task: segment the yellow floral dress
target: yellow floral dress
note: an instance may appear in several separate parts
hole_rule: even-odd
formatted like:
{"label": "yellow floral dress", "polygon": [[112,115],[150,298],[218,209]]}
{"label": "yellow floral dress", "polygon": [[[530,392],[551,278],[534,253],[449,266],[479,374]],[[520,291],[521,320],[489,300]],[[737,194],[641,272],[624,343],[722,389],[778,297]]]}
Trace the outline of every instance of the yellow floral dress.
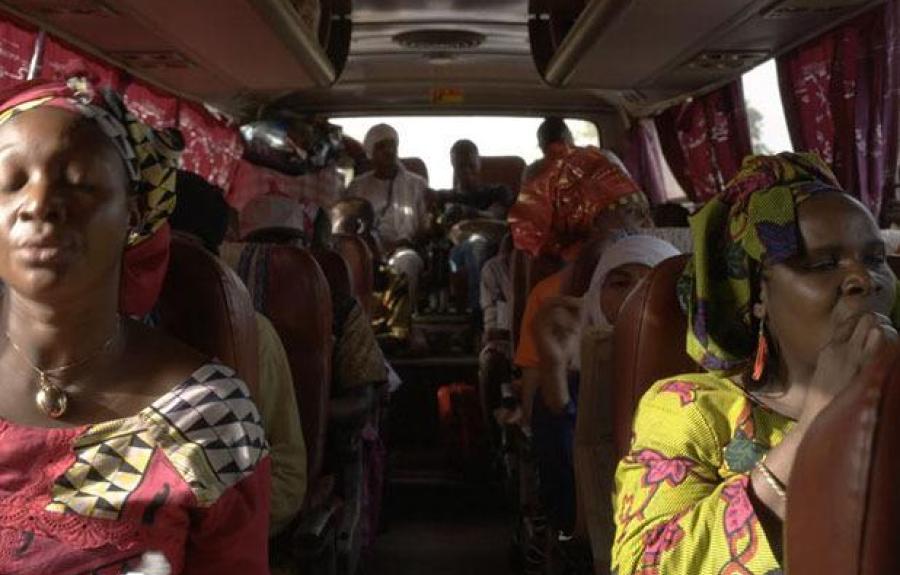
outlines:
{"label": "yellow floral dress", "polygon": [[755,464],[771,447],[778,444],[792,425],[791,421],[753,402],[732,381],[710,374],[689,374],[657,382],[643,397],[636,413],[631,450],[619,463],[616,473],[615,515],[616,533],[613,549],[612,569],[618,575],[773,575],[781,573],[781,568],[768,542],[749,498],[749,475]]}

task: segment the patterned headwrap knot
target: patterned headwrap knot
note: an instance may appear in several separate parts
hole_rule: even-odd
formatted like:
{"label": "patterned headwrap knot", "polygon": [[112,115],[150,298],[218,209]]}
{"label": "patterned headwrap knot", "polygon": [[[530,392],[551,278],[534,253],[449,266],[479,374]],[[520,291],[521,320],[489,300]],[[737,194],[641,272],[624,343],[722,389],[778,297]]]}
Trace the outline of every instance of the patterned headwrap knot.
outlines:
{"label": "patterned headwrap knot", "polygon": [[110,139],[122,158],[135,191],[139,195],[142,220],[140,227],[132,231],[128,238],[128,245],[133,246],[142,242],[154,234],[165,222],[174,209],[176,201],[175,189],[176,175],[182,144],[173,132],[158,132],[138,120],[126,107],[118,94],[110,90],[94,91],[84,79],[74,78],[66,82],[28,82],[0,95],[0,126],[20,113],[42,106],[50,106],[75,112],[93,120]]}
{"label": "patterned headwrap knot", "polygon": [[733,372],[745,366],[753,352],[757,336],[753,329],[752,300],[753,296],[752,271],[764,263],[771,264],[783,262],[797,254],[800,249],[800,236],[796,207],[811,195],[826,191],[841,191],[840,185],[828,167],[814,154],[783,153],[776,156],[748,156],[740,171],[721,195],[711,200],[690,219],[695,252],[679,284],[679,298],[688,315],[687,352],[705,369],[716,372]]}

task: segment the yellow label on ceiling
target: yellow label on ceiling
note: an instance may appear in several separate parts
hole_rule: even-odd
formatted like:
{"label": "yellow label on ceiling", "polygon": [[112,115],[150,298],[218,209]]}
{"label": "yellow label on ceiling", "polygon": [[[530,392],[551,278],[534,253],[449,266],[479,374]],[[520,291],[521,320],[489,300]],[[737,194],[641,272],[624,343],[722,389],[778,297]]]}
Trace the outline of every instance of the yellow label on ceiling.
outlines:
{"label": "yellow label on ceiling", "polygon": [[434,88],[431,92],[431,103],[437,105],[445,105],[462,104],[465,98],[463,90],[456,88]]}

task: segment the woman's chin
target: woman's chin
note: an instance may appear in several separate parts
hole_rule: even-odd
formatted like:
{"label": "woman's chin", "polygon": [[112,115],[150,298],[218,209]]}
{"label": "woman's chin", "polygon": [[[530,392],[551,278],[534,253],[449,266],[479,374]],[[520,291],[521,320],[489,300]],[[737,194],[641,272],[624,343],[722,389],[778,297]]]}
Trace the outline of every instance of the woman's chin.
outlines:
{"label": "woman's chin", "polygon": [[71,291],[72,282],[67,280],[70,276],[68,266],[33,266],[22,271],[17,278],[8,280],[7,285],[21,295],[31,299],[38,299],[55,298],[64,292]]}

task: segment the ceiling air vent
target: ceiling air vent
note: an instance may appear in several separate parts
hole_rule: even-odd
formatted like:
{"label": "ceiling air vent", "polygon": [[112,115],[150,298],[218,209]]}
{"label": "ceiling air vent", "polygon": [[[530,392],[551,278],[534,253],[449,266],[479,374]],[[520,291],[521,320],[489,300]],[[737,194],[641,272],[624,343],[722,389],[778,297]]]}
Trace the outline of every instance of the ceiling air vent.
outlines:
{"label": "ceiling air vent", "polygon": [[834,14],[848,11],[866,4],[869,0],[785,0],[774,4],[763,10],[762,15],[764,19],[785,19],[798,17],[819,16]]}
{"label": "ceiling air vent", "polygon": [[405,48],[438,53],[443,52],[464,50],[476,48],[482,44],[486,38],[483,34],[467,30],[449,29],[420,29],[397,34],[391,39],[397,44]]}
{"label": "ceiling air vent", "polygon": [[702,53],[688,64],[689,68],[709,70],[736,70],[745,69],[754,66],[763,62],[769,57],[769,53],[765,51],[707,51]]}
{"label": "ceiling air vent", "polygon": [[176,51],[165,50],[161,51],[140,51],[114,52],[110,56],[121,61],[134,68],[139,69],[181,69],[191,67],[191,62],[184,55]]}

